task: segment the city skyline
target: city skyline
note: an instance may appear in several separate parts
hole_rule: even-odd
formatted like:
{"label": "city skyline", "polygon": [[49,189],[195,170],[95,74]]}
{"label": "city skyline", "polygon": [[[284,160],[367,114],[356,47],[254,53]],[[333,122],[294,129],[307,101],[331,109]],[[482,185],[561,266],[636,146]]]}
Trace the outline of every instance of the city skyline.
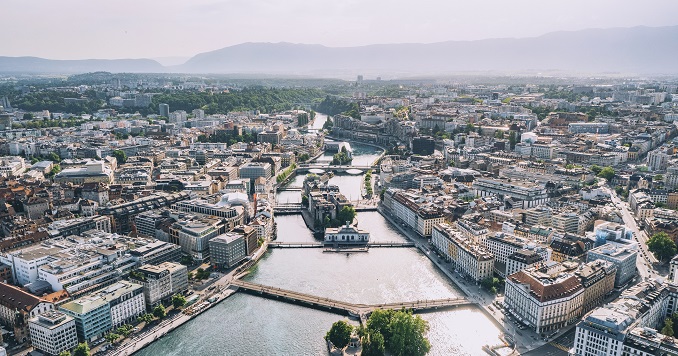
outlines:
{"label": "city skyline", "polygon": [[654,0],[649,3],[563,1],[534,4],[528,1],[508,2],[490,1],[481,8],[474,4],[425,1],[412,8],[408,2],[375,0],[366,2],[349,1],[335,2],[321,2],[305,0],[286,1],[282,4],[270,1],[217,1],[203,0],[187,3],[173,0],[161,3],[142,3],[125,0],[113,4],[72,0],[38,6],[14,0],[5,3],[6,14],[14,14],[5,19],[6,28],[15,29],[0,54],[4,56],[33,56],[53,59],[186,57],[246,42],[283,42],[317,44],[332,47],[343,47],[393,43],[431,43],[447,41],[465,41],[494,38],[522,38],[539,36],[550,32],[602,28],[645,26],[655,27],[677,25],[678,21],[671,15],[678,10],[678,3],[664,0]]}

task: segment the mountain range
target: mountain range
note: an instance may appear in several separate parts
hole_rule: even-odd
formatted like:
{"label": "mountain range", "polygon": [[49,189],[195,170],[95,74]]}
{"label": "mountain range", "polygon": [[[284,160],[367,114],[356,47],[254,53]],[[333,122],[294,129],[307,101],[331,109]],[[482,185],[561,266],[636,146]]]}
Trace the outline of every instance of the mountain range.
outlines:
{"label": "mountain range", "polygon": [[79,73],[97,71],[122,72],[137,72],[259,74],[317,75],[326,76],[351,74],[400,75],[449,74],[465,72],[479,72],[510,73],[521,72],[612,73],[637,74],[678,74],[678,26],[598,29],[555,32],[532,38],[507,38],[466,41],[452,41],[424,44],[411,43],[401,44],[381,44],[353,47],[327,47],[322,45],[283,43],[244,43],[196,55],[180,65],[164,66],[151,59],[87,60],[52,60],[33,57],[0,57],[0,72],[53,73]]}

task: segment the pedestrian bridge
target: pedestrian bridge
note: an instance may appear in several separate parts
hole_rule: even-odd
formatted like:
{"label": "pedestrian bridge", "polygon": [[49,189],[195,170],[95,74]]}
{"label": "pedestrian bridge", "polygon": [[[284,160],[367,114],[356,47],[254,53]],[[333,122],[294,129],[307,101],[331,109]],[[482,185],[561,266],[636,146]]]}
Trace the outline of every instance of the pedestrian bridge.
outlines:
{"label": "pedestrian bridge", "polygon": [[[315,242],[284,242],[272,241],[274,242],[269,242],[268,246],[271,248],[314,248],[333,247],[333,243]],[[360,247],[364,246],[372,248],[378,248],[401,247],[415,247],[415,242],[370,242],[363,245],[348,245],[345,247]]]}
{"label": "pedestrian bridge", "polygon": [[450,308],[476,304],[463,297],[443,299],[423,300],[389,303],[369,305],[367,304],[359,304],[331,299],[270,286],[235,279],[230,284],[252,294],[296,304],[323,309],[342,314],[346,313],[352,316],[358,317],[363,321],[373,311],[377,309],[396,310],[407,309],[416,312],[420,312],[438,309]]}

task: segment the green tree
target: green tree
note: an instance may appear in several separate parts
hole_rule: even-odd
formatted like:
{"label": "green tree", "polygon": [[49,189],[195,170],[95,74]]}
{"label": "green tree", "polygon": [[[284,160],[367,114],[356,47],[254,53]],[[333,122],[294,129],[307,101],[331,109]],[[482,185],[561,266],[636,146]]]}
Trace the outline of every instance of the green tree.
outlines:
{"label": "green tree", "polygon": [[336,348],[341,349],[346,347],[350,341],[353,327],[344,320],[341,320],[334,323],[331,328],[326,334],[325,339],[331,342]]}
{"label": "green tree", "polygon": [[647,243],[648,248],[655,256],[660,262],[666,259],[670,259],[676,255],[677,249],[675,242],[665,233],[660,232],[651,236]]}
{"label": "green tree", "polygon": [[392,319],[395,312],[391,310],[386,310],[378,309],[373,311],[367,321],[367,326],[368,332],[372,333],[377,332],[381,334],[384,338],[386,343],[390,340],[391,336],[390,324]]}
{"label": "green tree", "polygon": [[672,318],[666,318],[664,327],[661,329],[661,333],[667,336],[668,336],[672,337],[674,334],[673,326],[673,322]]}
{"label": "green tree", "polygon": [[514,149],[518,140],[518,137],[516,132],[514,131],[510,131],[509,134],[508,141],[509,139],[510,149],[512,150]]}
{"label": "green tree", "polygon": [[654,182],[655,181],[662,181],[664,178],[662,174],[658,174],[653,177]]}
{"label": "green tree", "polygon": [[598,177],[610,180],[615,176],[615,170],[610,167],[604,167],[597,175]]}
{"label": "green tree", "polygon": [[603,168],[597,165],[592,165],[590,168],[593,173],[597,175],[598,174],[602,171]]}
{"label": "green tree", "polygon": [[344,206],[337,214],[337,218],[336,218],[339,222],[339,224],[344,224],[347,222],[353,222],[353,221],[357,214],[354,207],[350,206]]}
{"label": "green tree", "polygon": [[385,353],[385,342],[384,338],[382,334],[378,332],[368,332],[366,336],[362,340],[362,356],[383,356]]}
{"label": "green tree", "polygon": [[48,156],[48,159],[56,163],[58,163],[62,160],[61,159],[56,153],[52,152],[50,152]]}
{"label": "green tree", "polygon": [[141,323],[142,322],[148,324],[152,322],[154,318],[153,314],[147,313],[145,313],[137,318],[137,321]]}
{"label": "green tree", "polygon": [[65,350],[61,352],[60,352],[58,356],[71,356],[71,355],[70,351],[66,350]]}
{"label": "green tree", "polygon": [[116,158],[118,164],[120,165],[124,164],[127,160],[127,156],[124,151],[120,150],[115,150],[111,153],[114,155],[112,156]]}
{"label": "green tree", "polygon": [[72,355],[75,356],[90,356],[90,349],[87,343],[88,342],[86,342],[78,344],[79,345],[74,348]]}
{"label": "green tree", "polygon": [[161,319],[165,317],[166,315],[166,311],[163,305],[161,304],[160,304],[153,309],[153,316],[154,316],[159,319]]}
{"label": "green tree", "polygon": [[121,336],[115,333],[110,333],[105,336],[105,340],[109,342],[109,343],[113,343]]}
{"label": "green tree", "polygon": [[174,308],[178,308],[176,309],[183,307],[187,302],[186,298],[182,295],[180,294],[176,294],[178,295],[173,296],[172,301]]}
{"label": "green tree", "polygon": [[392,335],[388,343],[390,353],[396,356],[422,356],[428,353],[431,347],[429,340],[425,336],[429,329],[428,322],[424,320],[419,316],[413,316],[411,312],[399,311],[395,313],[390,325]]}

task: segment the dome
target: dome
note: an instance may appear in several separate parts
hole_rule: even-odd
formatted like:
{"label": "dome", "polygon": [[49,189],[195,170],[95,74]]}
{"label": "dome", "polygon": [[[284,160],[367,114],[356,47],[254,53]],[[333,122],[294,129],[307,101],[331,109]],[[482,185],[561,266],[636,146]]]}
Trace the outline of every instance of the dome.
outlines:
{"label": "dome", "polygon": [[230,192],[223,195],[222,196],[220,201],[216,204],[217,206],[238,205],[246,205],[250,203],[248,199],[247,194],[239,192]]}

